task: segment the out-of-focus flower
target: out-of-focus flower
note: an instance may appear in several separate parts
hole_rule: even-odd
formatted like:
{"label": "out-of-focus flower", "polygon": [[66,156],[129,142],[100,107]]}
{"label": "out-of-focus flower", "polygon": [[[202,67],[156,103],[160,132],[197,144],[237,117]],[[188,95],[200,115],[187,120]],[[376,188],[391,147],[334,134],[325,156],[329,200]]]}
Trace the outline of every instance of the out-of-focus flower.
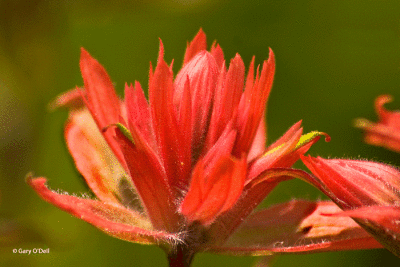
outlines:
{"label": "out-of-focus flower", "polygon": [[[222,49],[215,42],[210,51],[206,51],[206,36],[201,30],[187,48],[182,69],[174,79],[172,69],[163,59],[164,48],[161,42],[156,70],[150,69],[148,102],[139,83],[125,86],[125,100],[118,99],[111,80],[102,66],[82,48],[80,66],[84,82],[84,89],[78,88],[58,98],[54,105],[70,107],[70,113],[65,132],[67,144],[78,169],[97,198],[93,200],[57,193],[47,188],[45,178],[28,178],[28,182],[42,198],[56,206],[90,223],[108,234],[127,241],[160,245],[167,253],[172,266],[188,266],[195,252],[206,251],[256,254],[287,251],[286,242],[277,249],[271,239],[262,246],[256,243],[252,246],[242,244],[235,238],[235,246],[223,246],[233,242],[227,241],[253,210],[279,182],[291,178],[291,166],[317,141],[322,133],[312,132],[302,136],[301,121],[295,124],[277,141],[265,149],[266,140],[264,116],[265,107],[272,85],[275,68],[275,59],[271,50],[268,61],[263,61],[262,70],[258,67],[254,78],[254,57],[246,79],[244,63],[239,55],[234,56],[227,69]],[[287,244],[294,251],[338,249],[333,245],[340,241],[336,240],[317,246],[312,246],[291,242]],[[277,228],[288,219],[287,224],[293,224],[291,212],[298,218],[310,215],[291,208],[273,225]],[[266,223],[265,228],[259,227],[257,231],[271,230],[271,223]],[[270,214],[279,217],[280,208]],[[282,236],[276,234],[277,242],[281,242]],[[251,225],[251,216],[247,224]]]}
{"label": "out-of-focus flower", "polygon": [[375,101],[375,109],[377,113],[379,118],[379,122],[375,123],[369,121],[369,120],[360,118],[355,120],[355,126],[364,130],[365,130],[365,135],[364,139],[366,143],[373,145],[384,147],[393,151],[400,152],[400,111],[390,111],[386,110],[383,106],[384,104],[392,101],[392,97],[388,95],[380,95]]}
{"label": "out-of-focus flower", "polygon": [[400,172],[396,169],[390,166],[380,163],[358,160],[333,159],[329,160],[320,158],[306,157],[302,156],[301,158],[304,163],[316,177],[310,177],[309,181],[316,186],[331,198],[344,211],[336,213],[329,213],[334,216],[349,216],[353,218],[379,241],[383,245],[396,255],[400,257]]}

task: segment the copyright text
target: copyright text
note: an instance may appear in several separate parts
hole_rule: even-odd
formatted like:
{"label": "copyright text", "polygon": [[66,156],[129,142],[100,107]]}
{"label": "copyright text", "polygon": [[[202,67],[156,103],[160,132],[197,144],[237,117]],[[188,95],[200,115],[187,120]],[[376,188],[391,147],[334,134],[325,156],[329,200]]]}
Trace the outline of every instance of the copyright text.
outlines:
{"label": "copyright text", "polygon": [[25,249],[21,248],[15,248],[11,251],[15,254],[23,254],[27,255],[36,254],[48,254],[50,251],[50,249],[48,248],[45,249],[41,248]]}

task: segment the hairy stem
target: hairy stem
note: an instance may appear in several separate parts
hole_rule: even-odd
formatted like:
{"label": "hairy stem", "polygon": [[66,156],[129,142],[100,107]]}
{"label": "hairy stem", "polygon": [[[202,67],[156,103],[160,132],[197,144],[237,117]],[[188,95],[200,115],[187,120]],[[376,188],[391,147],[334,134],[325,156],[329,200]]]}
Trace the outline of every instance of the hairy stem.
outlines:
{"label": "hairy stem", "polygon": [[168,257],[169,265],[171,267],[188,267],[190,266],[195,254],[193,250],[190,249],[190,247],[184,244],[179,244],[176,248],[168,253]]}

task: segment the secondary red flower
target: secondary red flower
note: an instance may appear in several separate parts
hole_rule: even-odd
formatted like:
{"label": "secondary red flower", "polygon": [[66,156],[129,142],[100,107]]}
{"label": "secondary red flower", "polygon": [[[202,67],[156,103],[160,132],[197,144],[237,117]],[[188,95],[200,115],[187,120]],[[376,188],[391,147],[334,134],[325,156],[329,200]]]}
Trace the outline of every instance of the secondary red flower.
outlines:
{"label": "secondary red flower", "polygon": [[400,257],[400,172],[396,169],[387,165],[379,163],[359,160],[354,160],[334,159],[330,160],[319,158],[306,157],[302,156],[303,162],[312,172],[318,178],[311,178],[310,181],[330,197],[345,212],[338,212],[333,216],[349,216],[356,219],[357,222],[372,234],[375,238],[396,255]]}
{"label": "secondary red flower", "polygon": [[390,111],[386,110],[383,106],[384,104],[392,101],[392,97],[388,95],[380,95],[375,101],[375,109],[378,115],[379,122],[375,123],[369,121],[365,119],[356,119],[355,126],[365,130],[365,136],[364,138],[365,142],[372,145],[381,146],[394,151],[400,152],[400,111]]}
{"label": "secondary red flower", "polygon": [[[139,82],[125,86],[125,99],[121,100],[116,94],[112,83],[104,68],[82,48],[80,64],[85,89],[78,88],[58,98],[55,105],[70,107],[70,116],[64,132],[67,144],[77,167],[96,196],[97,200],[85,199],[54,192],[46,188],[46,178],[29,178],[28,182],[42,198],[62,209],[92,224],[110,235],[133,242],[158,244],[166,250],[171,264],[179,263],[188,265],[194,253],[205,250],[240,252],[240,241],[236,248],[222,249],[222,246],[254,209],[280,181],[290,179],[290,170],[274,169],[291,167],[318,139],[321,133],[313,132],[302,136],[301,122],[296,123],[276,142],[266,148],[265,124],[264,119],[265,107],[272,85],[275,69],[275,59],[271,49],[268,60],[254,70],[254,57],[246,78],[244,63],[238,54],[231,60],[228,68],[221,48],[215,42],[210,51],[206,51],[206,36],[201,30],[187,48],[182,68],[174,80],[171,67],[163,59],[164,49],[161,42],[156,70],[150,69],[148,102]],[[257,243],[245,251],[272,251],[271,242],[262,247]],[[319,250],[321,246],[308,246],[298,245],[296,251]],[[309,214],[293,210],[298,219],[290,222],[293,226],[301,220],[299,214],[306,218]],[[323,250],[337,249],[333,243],[324,242]],[[362,232],[361,236],[369,238],[367,234]],[[275,221],[277,227],[281,221]],[[290,243],[290,248],[297,245]]]}

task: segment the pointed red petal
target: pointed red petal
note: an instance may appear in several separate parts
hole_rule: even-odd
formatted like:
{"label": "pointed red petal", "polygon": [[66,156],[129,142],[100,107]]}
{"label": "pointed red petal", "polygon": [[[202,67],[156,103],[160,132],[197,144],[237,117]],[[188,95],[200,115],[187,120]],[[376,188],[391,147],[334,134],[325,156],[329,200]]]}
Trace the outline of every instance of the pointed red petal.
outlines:
{"label": "pointed red petal", "polygon": [[[265,150],[265,146],[267,142],[267,127],[265,110],[264,109],[262,118],[259,125],[250,150],[248,157],[248,161],[252,160],[258,156]],[[245,88],[245,92],[246,92],[250,91],[253,86],[254,82],[254,66],[255,59],[254,55],[251,62],[246,80]]]}
{"label": "pointed red petal", "polygon": [[212,102],[219,73],[219,69],[213,56],[208,51],[202,51],[195,56],[191,61],[186,64],[176,77],[175,82],[174,102],[176,106],[181,106],[183,91],[187,78],[189,78],[192,101],[192,137],[192,154],[194,159],[197,159],[202,151],[205,142],[206,134],[210,119],[212,110]]}
{"label": "pointed red petal", "polygon": [[159,160],[152,150],[148,147],[146,143],[139,139],[136,139],[136,143],[134,145],[119,129],[115,129],[117,139],[125,156],[125,159],[129,168],[130,175],[144,206],[145,209],[155,229],[164,230],[171,232],[177,232],[178,230],[180,218],[176,212],[177,208],[174,202],[174,196],[168,183],[165,171]]}
{"label": "pointed red petal", "polygon": [[287,252],[308,252],[361,249],[379,248],[382,246],[377,242],[351,219],[347,217],[336,219],[322,215],[324,213],[342,211],[336,205],[331,202],[320,202],[316,203],[308,201],[295,200],[290,202],[277,205],[250,215],[222,247],[212,249],[218,252],[228,252],[242,254],[260,255],[265,254]]}
{"label": "pointed red petal", "polygon": [[187,46],[187,47],[184,58],[184,63],[183,65],[187,64],[195,55],[201,51],[206,50],[207,48],[206,36],[202,29],[200,28],[199,32],[197,34],[194,38]]}
{"label": "pointed red petal", "polygon": [[205,165],[207,169],[207,175],[209,172],[210,168],[213,168],[217,162],[222,156],[226,155],[230,155],[236,138],[237,132],[231,128],[231,124],[227,126],[227,127],[223,134],[222,134],[218,140],[207,152],[203,159]]}
{"label": "pointed red petal", "polygon": [[180,182],[188,180],[187,168],[191,167],[190,158],[191,151],[188,148],[188,144],[182,145],[181,143],[185,141],[185,138],[180,138],[184,133],[179,131],[178,124],[178,117],[177,110],[173,103],[174,84],[173,83],[173,75],[170,69],[163,59],[163,47],[160,41],[160,52],[157,66],[152,79],[149,85],[149,93],[151,114],[157,141],[159,147],[161,157],[168,179],[170,187],[174,194],[179,195],[181,190],[187,185]]}
{"label": "pointed red petal", "polygon": [[139,82],[135,82],[135,87],[131,86],[125,86],[125,101],[127,113],[127,118],[129,127],[131,132],[135,132],[138,134],[155,150],[157,149],[154,132],[152,124],[149,106],[146,99],[143,91]]}
{"label": "pointed red petal", "polygon": [[[239,138],[234,150],[234,155],[237,155],[244,151],[248,152],[250,148],[265,110],[265,106],[271,90],[275,71],[275,59],[272,51],[270,48],[270,55],[268,61],[264,62],[261,75],[259,79],[256,76],[256,81],[252,87],[249,86],[244,93],[239,105],[239,114],[237,124],[239,131]],[[251,82],[247,83],[251,85]]]}
{"label": "pointed red petal", "polygon": [[[174,91],[173,80],[173,75],[163,58],[164,50],[163,44],[160,39],[160,48],[158,60],[155,72],[152,76],[149,82],[149,97],[150,107],[152,119],[154,126],[154,130],[158,144],[162,149],[165,145],[165,128],[169,127],[169,124],[174,123],[171,121],[175,119],[175,110],[171,102],[172,95]],[[176,131],[176,128],[171,130]]]}
{"label": "pointed red petal", "polygon": [[269,148],[267,149],[266,153],[259,157],[251,166],[249,172],[248,181],[258,176],[262,172],[270,168],[275,167],[289,167],[292,165],[286,166],[281,166],[276,164],[281,160],[285,158],[295,147],[299,140],[302,134],[302,129],[298,123],[288,129],[290,130],[275,143],[279,144],[279,147],[274,144]]}
{"label": "pointed red petal", "polygon": [[118,122],[120,114],[120,102],[116,94],[110,78],[103,67],[85,50],[82,47],[81,52],[80,67],[85,86],[89,107],[101,129],[111,124]]}
{"label": "pointed red petal", "polygon": [[215,89],[213,108],[211,115],[210,124],[207,134],[205,147],[203,149],[206,151],[212,147],[218,139],[221,134],[224,130],[227,125],[223,125],[223,128],[220,124],[218,115],[221,115],[221,109],[223,98],[223,93],[225,85],[226,78],[225,61],[219,75],[217,85]]}
{"label": "pointed red petal", "polygon": [[154,244],[160,242],[170,243],[179,240],[178,235],[170,234],[165,232],[155,231],[151,229],[151,224],[136,212],[124,208],[120,206],[88,199],[83,199],[76,197],[57,193],[48,189],[45,184],[46,178],[28,178],[27,183],[46,201],[71,214],[91,224],[110,235],[127,241],[148,244]]}
{"label": "pointed red petal", "polygon": [[[209,225],[221,214],[228,210],[235,205],[242,192],[245,176],[246,178],[246,158],[244,157],[239,161],[224,157],[222,157],[207,177],[206,176],[200,177],[205,172],[198,170],[195,172],[196,176],[191,184],[188,192],[180,207],[181,213],[191,222],[198,221],[204,225]],[[202,167],[200,162],[200,164],[198,168]]]}
{"label": "pointed red petal", "polygon": [[[244,92],[251,92],[252,88],[254,85],[254,71],[255,57],[253,56],[251,61],[247,76],[246,81]],[[257,71],[257,76],[258,74],[258,69]]]}
{"label": "pointed red petal", "polygon": [[241,57],[237,54],[234,59],[231,60],[230,64],[229,69],[226,75],[219,75],[218,87],[216,89],[215,99],[213,103],[213,110],[210,124],[209,135],[210,142],[217,140],[224,130],[228,122],[231,121],[233,115],[237,110],[238,106],[243,90],[245,67]]}
{"label": "pointed red petal", "polygon": [[182,102],[180,106],[178,122],[179,146],[180,151],[179,156],[180,168],[179,172],[178,183],[182,189],[186,189],[189,183],[190,174],[192,166],[191,162],[192,158],[192,129],[193,131],[192,122],[192,100],[190,88],[190,84],[189,79],[187,79],[184,86],[183,93]]}
{"label": "pointed red petal", "polygon": [[265,112],[259,124],[257,131],[250,149],[248,157],[248,161],[251,161],[256,158],[260,156],[265,150],[265,148],[267,140],[267,132],[266,128],[267,128]]}
{"label": "pointed red petal", "polygon": [[300,120],[293,125],[285,132],[283,136],[282,136],[272,144],[270,145],[269,146],[267,150],[272,150],[286,143],[291,139],[292,139],[293,135],[301,129],[301,126],[302,120]]}
{"label": "pointed red petal", "polygon": [[[84,82],[86,97],[86,104],[97,124],[100,130],[112,124],[119,123],[121,114],[120,107],[120,100],[116,94],[110,78],[102,65],[85,50],[81,48],[80,68]],[[108,130],[104,135],[108,143],[113,151],[124,166],[123,157],[122,153],[119,148],[119,147],[114,138]]]}
{"label": "pointed red petal", "polygon": [[244,154],[238,163],[237,162],[238,166],[234,166],[237,168],[236,172],[231,178],[231,183],[227,185],[231,186],[230,187],[228,191],[229,192],[227,197],[223,206],[219,212],[220,214],[229,210],[235,205],[241,195],[242,194],[246,176],[247,172],[247,158]]}
{"label": "pointed red petal", "polygon": [[179,209],[182,214],[193,214],[197,211],[204,200],[203,198],[204,192],[203,193],[204,183],[204,176],[205,178],[204,169],[205,169],[203,160],[200,160],[194,168],[192,172],[192,176],[190,182],[190,195],[188,192],[186,195],[183,202],[181,204]]}
{"label": "pointed red petal", "polygon": [[222,68],[224,63],[224,55],[222,50],[220,46],[214,42],[212,45],[210,52],[212,52],[211,53],[215,59],[218,65],[218,66]]}
{"label": "pointed red petal", "polygon": [[211,114],[210,124],[207,135],[206,140],[206,144],[204,148],[202,148],[206,151],[212,147],[226,127],[224,124],[222,128],[219,124],[219,119],[218,114],[219,116],[221,112],[218,107],[220,107],[222,99],[223,99],[222,94],[224,90],[227,72],[225,69],[225,63],[223,63],[223,66],[219,75],[214,97],[213,110]]}

